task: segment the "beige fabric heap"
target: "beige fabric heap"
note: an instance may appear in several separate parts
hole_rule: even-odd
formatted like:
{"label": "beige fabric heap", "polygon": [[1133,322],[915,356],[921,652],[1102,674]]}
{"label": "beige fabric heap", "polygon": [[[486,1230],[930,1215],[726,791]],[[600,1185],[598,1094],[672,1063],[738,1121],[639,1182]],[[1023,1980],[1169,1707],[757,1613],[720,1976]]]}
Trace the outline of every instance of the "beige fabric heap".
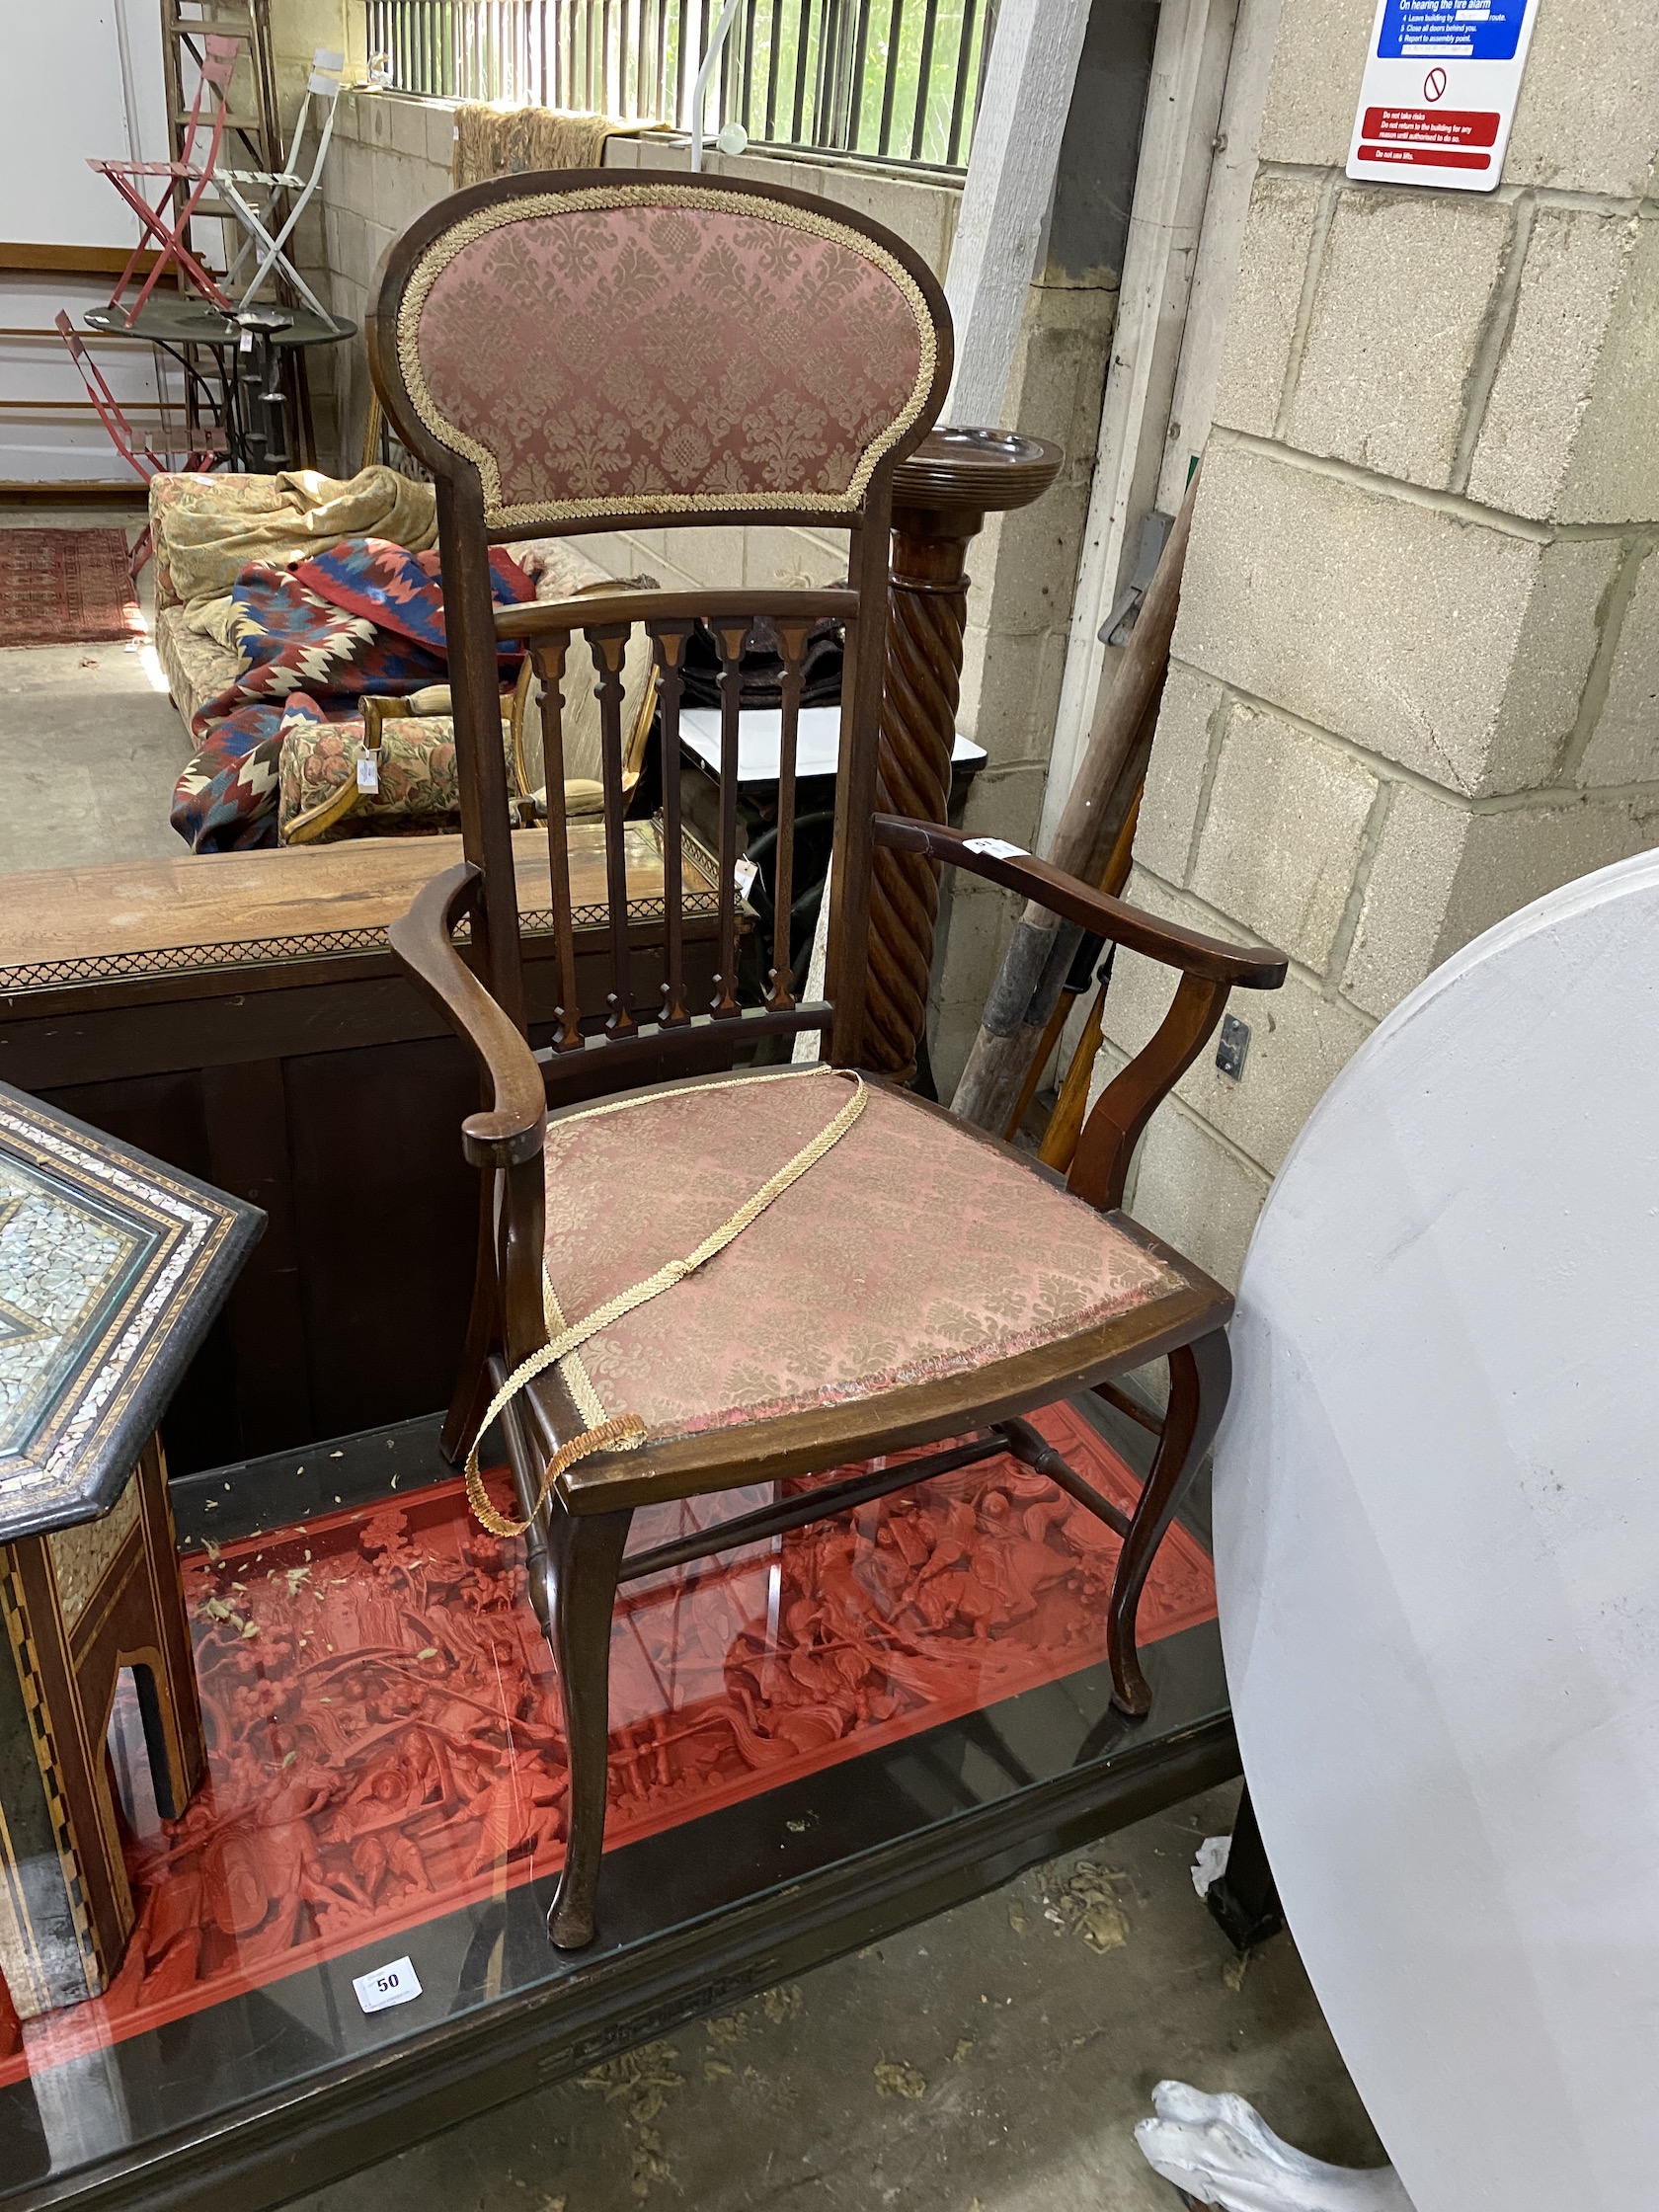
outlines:
{"label": "beige fabric heap", "polygon": [[542,170],[601,167],[606,138],[619,131],[639,128],[601,114],[566,112],[538,107],[503,107],[469,102],[458,107],[451,178],[456,190],[497,177]]}
{"label": "beige fabric heap", "polygon": [[161,561],[170,573],[173,595],[189,609],[227,595],[244,568],[256,560],[284,568],[325,551],[347,537],[379,537],[418,552],[430,549],[436,539],[434,491],[387,467],[375,464],[345,480],[330,479],[311,469],[243,479],[232,485],[210,475],[180,478],[165,508],[155,512]]}

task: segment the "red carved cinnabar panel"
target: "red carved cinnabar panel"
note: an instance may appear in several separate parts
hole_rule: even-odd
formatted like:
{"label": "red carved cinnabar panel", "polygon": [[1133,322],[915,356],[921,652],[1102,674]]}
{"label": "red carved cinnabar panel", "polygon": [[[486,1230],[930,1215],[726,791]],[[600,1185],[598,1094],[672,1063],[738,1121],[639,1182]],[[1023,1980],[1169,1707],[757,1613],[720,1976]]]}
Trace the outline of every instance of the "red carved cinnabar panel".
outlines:
{"label": "red carved cinnabar panel", "polygon": [[[556,1673],[525,1596],[519,1554],[473,1525],[458,1481],[347,1512],[184,1562],[210,1757],[210,1779],[179,1823],[152,1821],[126,1843],[139,1919],[121,1970],[104,1999],[20,2031],[0,2003],[0,2082],[166,2020],[555,1870],[562,1856],[567,1778]],[[1100,1662],[1117,1539],[1044,1479],[999,1458],[727,1558],[713,1558],[623,1590],[612,1630],[609,1850]],[[1214,1578],[1202,1547],[1177,1526],[1157,1555],[1140,1610],[1143,1645],[1215,1617]],[[1078,1470],[1126,1507],[1136,1480],[1077,1411],[1057,1404],[1034,1418]],[[765,1502],[750,1491],[640,1513],[631,1542],[639,1548]]]}

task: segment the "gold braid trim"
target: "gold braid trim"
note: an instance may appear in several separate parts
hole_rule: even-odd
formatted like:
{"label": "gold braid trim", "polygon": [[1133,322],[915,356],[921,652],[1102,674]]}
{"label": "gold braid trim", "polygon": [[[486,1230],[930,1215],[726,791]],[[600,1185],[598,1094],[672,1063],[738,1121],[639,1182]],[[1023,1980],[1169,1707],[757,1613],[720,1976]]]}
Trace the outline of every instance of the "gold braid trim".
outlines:
{"label": "gold braid trim", "polygon": [[[861,232],[815,211],[755,195],[745,195],[735,210],[733,197],[707,187],[668,182],[646,186],[619,186],[553,194],[532,194],[478,209],[435,239],[414,267],[398,305],[396,324],[398,359],[407,392],[423,425],[439,443],[472,461],[480,473],[488,526],[506,528],[645,512],[685,517],[696,512],[816,513],[853,516],[859,514],[875,466],[920,417],[930,391],[938,361],[938,333],[920,286],[900,261]],[[509,223],[577,210],[620,208],[633,205],[683,206],[744,214],[846,245],[885,276],[904,296],[915,321],[919,355],[916,377],[907,400],[864,450],[844,492],[639,494],[505,505],[497,454],[442,414],[428,381],[420,349],[420,321],[436,278],[467,246]]]}
{"label": "gold braid trim", "polygon": [[[592,1426],[592,1415],[604,1412],[584,1367],[575,1362],[568,1377],[587,1427],[563,1447],[547,1464],[530,1517],[515,1523],[497,1513],[484,1489],[477,1455],[484,1435],[506,1407],[532,1379],[552,1365],[572,1360],[580,1346],[606,1326],[666,1292],[712,1260],[842,1139],[864,1111],[868,1094],[862,1077],[854,1076],[854,1092],[827,1126],[687,1256],[671,1260],[650,1277],[622,1291],[577,1324],[560,1326],[549,1342],[521,1362],[497,1392],[485,1414],[465,1464],[468,1498],[481,1524],[500,1537],[522,1535],[566,1469],[597,1450],[634,1450],[646,1439],[646,1423],[635,1414],[623,1414]],[[550,1328],[563,1322],[558,1304],[544,1272],[544,1300]]]}
{"label": "gold braid trim", "polygon": [[[625,1415],[583,1432],[564,1445],[547,1466],[536,1503],[536,1511],[565,1470],[590,1455],[606,1449],[625,1450],[635,1448],[645,1438],[645,1424],[637,1415]],[[467,1462],[466,1484],[469,1501],[479,1522],[493,1534],[507,1539],[520,1536],[530,1527],[532,1518],[515,1522],[498,1513],[490,1501],[476,1463],[476,1449]]]}

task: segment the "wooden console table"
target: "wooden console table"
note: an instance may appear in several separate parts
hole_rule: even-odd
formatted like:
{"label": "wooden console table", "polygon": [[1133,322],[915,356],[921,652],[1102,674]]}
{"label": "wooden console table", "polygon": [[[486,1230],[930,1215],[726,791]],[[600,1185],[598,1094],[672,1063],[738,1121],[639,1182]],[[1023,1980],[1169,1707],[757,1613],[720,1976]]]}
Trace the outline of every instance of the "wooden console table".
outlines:
{"label": "wooden console table", "polygon": [[[176,1472],[426,1412],[444,1399],[463,1336],[476,1238],[477,1175],[462,1162],[457,1126],[476,1103],[477,1075],[465,1052],[397,967],[384,933],[426,881],[460,858],[458,836],[351,840],[298,850],[194,857],[0,876],[0,1077],[265,1210],[271,1225],[176,1401],[166,1431]],[[543,832],[514,834],[533,1040],[550,1034],[556,989]],[[658,830],[646,822],[629,825],[627,858],[639,1006],[657,1004],[663,879]],[[570,842],[584,1000],[601,1005],[609,975],[602,921],[602,827],[573,824]],[[688,980],[711,988],[718,948],[711,860],[697,848],[686,852]]]}

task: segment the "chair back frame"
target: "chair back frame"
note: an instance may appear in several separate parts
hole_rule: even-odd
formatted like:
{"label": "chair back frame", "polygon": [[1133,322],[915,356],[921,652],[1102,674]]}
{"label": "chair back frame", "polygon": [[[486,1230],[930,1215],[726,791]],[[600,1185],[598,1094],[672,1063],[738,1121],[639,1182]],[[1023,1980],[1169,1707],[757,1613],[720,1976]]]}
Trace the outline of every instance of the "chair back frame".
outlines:
{"label": "chair back frame", "polygon": [[[237,312],[249,307],[274,270],[297,291],[313,311],[330,321],[329,312],[284,250],[320,184],[335,125],[339,98],[344,87],[345,55],[335,49],[316,48],[305,95],[299,107],[290,143],[277,171],[217,170],[220,189],[243,224],[248,235],[226,274],[226,287],[232,283],[250,254],[260,254],[253,278],[243,288],[237,301]],[[301,177],[295,168],[313,102],[318,106],[317,143],[309,175]],[[242,185],[267,188],[271,198],[263,211],[254,207],[241,190]]]}
{"label": "chair back frame", "polygon": [[[505,763],[499,734],[498,641],[527,641],[542,676],[551,887],[563,987],[558,1032],[546,1061],[550,1094],[562,1099],[651,1078],[698,1048],[707,1066],[708,1031],[829,1029],[830,1059],[855,1066],[861,1047],[888,583],[892,472],[933,425],[953,366],[949,313],[937,281],[917,254],[880,226],[799,192],[736,182],[575,170],[495,180],[438,202],[387,250],[364,326],[374,386],[398,436],[434,479],[461,789],[463,851],[480,874],[471,917],[478,975],[520,1031],[525,1014]],[[609,207],[714,208],[833,236],[888,276],[915,315],[918,369],[905,410],[872,440],[842,493],[788,481],[732,492],[512,499],[485,447],[438,412],[422,379],[419,315],[448,242],[533,214]],[[846,623],[827,1002],[801,1005],[789,970],[787,935],[774,943],[764,1005],[742,1009],[736,999],[736,865],[739,660],[757,626],[777,644],[784,667],[781,815],[792,817],[795,733],[807,633],[828,615]],[[624,592],[501,611],[492,606],[487,547],[536,531],[569,536],[602,530],[750,524],[758,521],[848,531],[849,580],[845,592]],[[592,646],[600,708],[613,983],[601,1037],[584,1036],[575,999],[559,732],[564,657],[577,628]],[[621,664],[631,623],[643,620],[652,637],[664,723],[666,968],[662,1016],[644,1028],[628,1003],[628,926],[621,830]],[[679,952],[678,716],[686,641],[700,619],[714,637],[721,666],[720,985],[706,1013],[686,1005]]]}

